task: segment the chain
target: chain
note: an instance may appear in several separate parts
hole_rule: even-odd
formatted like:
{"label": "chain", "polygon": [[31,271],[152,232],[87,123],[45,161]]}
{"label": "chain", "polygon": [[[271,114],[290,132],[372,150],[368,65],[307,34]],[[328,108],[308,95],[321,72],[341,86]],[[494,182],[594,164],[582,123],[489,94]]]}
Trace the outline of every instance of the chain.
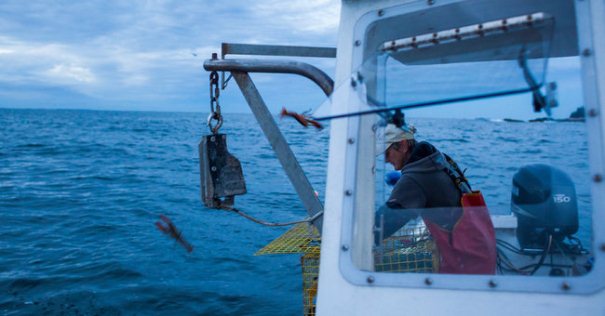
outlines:
{"label": "chain", "polygon": [[[219,77],[217,72],[213,71],[210,75],[210,113],[208,117],[207,122],[208,126],[213,134],[217,134],[219,130],[223,123],[223,119],[221,114],[221,110],[219,102],[220,91],[219,84]],[[213,125],[212,120],[217,122]]]}

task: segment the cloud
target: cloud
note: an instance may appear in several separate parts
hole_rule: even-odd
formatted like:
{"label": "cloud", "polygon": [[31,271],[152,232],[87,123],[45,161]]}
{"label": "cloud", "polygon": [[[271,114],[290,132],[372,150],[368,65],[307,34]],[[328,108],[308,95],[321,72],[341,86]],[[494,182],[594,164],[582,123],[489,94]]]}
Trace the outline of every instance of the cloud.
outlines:
{"label": "cloud", "polygon": [[265,1],[255,2],[254,7],[256,12],[263,18],[275,20],[279,23],[285,24],[288,28],[298,32],[327,33],[333,33],[337,30],[339,19],[340,1],[328,0],[293,0],[285,2],[283,1],[274,0],[270,1]]}
{"label": "cloud", "polygon": [[69,80],[67,81],[75,80],[76,82],[87,83],[95,82],[95,78],[90,69],[84,67],[73,65],[57,64],[47,71],[47,75],[51,77],[57,78],[60,80]]}
{"label": "cloud", "polygon": [[86,68],[81,66],[85,60],[73,54],[66,46],[54,43],[44,43],[24,42],[14,38],[5,36],[0,38],[0,62],[3,66],[1,72],[0,81],[15,81],[24,83],[33,82],[40,82],[49,79],[41,75],[47,73],[57,65],[81,65],[75,67]]}
{"label": "cloud", "polygon": [[[89,47],[76,44],[23,42],[9,37],[0,37],[0,61],[4,66],[0,71],[8,75],[0,76],[0,81],[20,82],[24,84],[33,83],[46,83],[52,85],[68,85],[77,89],[81,88],[93,93],[96,88],[106,91],[108,87],[102,85],[113,85],[117,91],[121,88],[121,84],[130,85],[141,85],[150,83],[152,79],[159,79],[181,73],[179,69],[189,69],[200,66],[202,59],[194,57],[191,52],[209,57],[212,47],[199,47],[191,49],[158,50],[134,51],[128,47],[119,45],[96,45]],[[97,88],[92,84],[98,84]]]}
{"label": "cloud", "polygon": [[[116,1],[94,0],[83,2],[59,0],[50,3],[40,0],[31,0],[26,3],[16,0],[0,1],[0,71],[0,85],[23,86],[13,93],[25,93],[27,86],[43,91],[40,87],[60,87],[64,89],[49,89],[50,97],[60,103],[62,91],[72,90],[75,94],[117,103],[196,104],[207,100],[207,74],[202,68],[203,60],[210,57],[212,52],[220,52],[220,42],[334,46],[339,0],[299,1],[283,2],[272,0],[264,0],[251,3],[242,0],[225,2],[187,1]],[[279,78],[269,79],[279,86]]]}

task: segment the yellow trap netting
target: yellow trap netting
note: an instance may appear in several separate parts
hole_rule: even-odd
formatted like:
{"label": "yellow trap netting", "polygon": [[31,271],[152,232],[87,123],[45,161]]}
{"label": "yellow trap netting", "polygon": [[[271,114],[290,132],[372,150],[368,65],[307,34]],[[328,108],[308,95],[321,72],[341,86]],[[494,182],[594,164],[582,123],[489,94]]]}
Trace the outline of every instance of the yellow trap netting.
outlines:
{"label": "yellow trap netting", "polygon": [[[438,266],[436,248],[434,243],[425,227],[403,228],[392,236],[384,240],[380,247],[377,247],[374,252],[375,260],[375,270],[386,272],[423,272],[430,273],[436,271]],[[315,316],[317,290],[319,270],[319,247],[316,252],[306,253],[301,257],[301,263],[303,282],[303,307],[305,316]]]}
{"label": "yellow trap netting", "polygon": [[[415,227],[413,228],[404,228],[382,242],[381,246],[374,249],[375,270],[385,272],[421,272],[430,273],[438,270],[438,254],[434,243],[425,227]],[[315,316],[320,255],[320,243],[321,239],[315,227],[303,223],[297,225],[255,253],[255,255],[278,254],[291,254],[302,253],[301,261],[303,288],[303,315],[310,316]]]}
{"label": "yellow trap netting", "polygon": [[320,241],[321,239],[317,230],[314,226],[305,223],[297,224],[297,225],[255,253],[255,255],[278,254],[312,253],[320,254]]}
{"label": "yellow trap netting", "polygon": [[319,268],[319,253],[308,253],[301,256],[301,262],[303,282],[303,306],[304,310],[303,315],[307,316],[311,316],[315,315],[315,311],[316,303],[318,280]]}
{"label": "yellow trap netting", "polygon": [[384,240],[380,247],[375,247],[374,254],[375,270],[379,272],[423,272],[430,273],[438,270],[438,256],[435,244],[430,235],[425,227],[415,227],[413,228],[405,228],[399,231],[394,235]]}

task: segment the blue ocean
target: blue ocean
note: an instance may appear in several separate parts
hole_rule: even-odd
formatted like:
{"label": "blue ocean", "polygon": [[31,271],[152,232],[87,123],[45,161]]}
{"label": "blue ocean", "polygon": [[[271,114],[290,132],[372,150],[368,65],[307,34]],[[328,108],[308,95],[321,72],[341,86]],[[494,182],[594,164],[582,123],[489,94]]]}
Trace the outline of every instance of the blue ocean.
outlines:
{"label": "blue ocean", "polygon": [[[259,226],[232,213],[204,208],[201,202],[197,145],[201,136],[208,133],[204,113],[133,112],[67,110],[0,110],[0,315],[118,315],[122,314],[297,315],[302,313],[302,286],[300,257],[296,255],[253,256],[255,252],[288,229]],[[581,218],[579,235],[587,247],[590,239],[590,200],[586,129],[583,123],[517,123],[487,120],[412,119],[418,130],[418,137],[429,141],[458,161],[476,188],[482,189],[492,213],[507,214],[510,210],[511,179],[519,166],[531,163],[548,163],[568,172],[576,184]],[[241,160],[249,193],[236,198],[236,206],[259,218],[279,222],[301,219],[307,215],[252,114],[226,114],[224,128],[231,153]],[[320,197],[324,199],[328,152],[329,128],[321,131],[302,127],[292,120],[276,120]],[[190,254],[154,226],[161,213],[170,218],[195,249]]]}

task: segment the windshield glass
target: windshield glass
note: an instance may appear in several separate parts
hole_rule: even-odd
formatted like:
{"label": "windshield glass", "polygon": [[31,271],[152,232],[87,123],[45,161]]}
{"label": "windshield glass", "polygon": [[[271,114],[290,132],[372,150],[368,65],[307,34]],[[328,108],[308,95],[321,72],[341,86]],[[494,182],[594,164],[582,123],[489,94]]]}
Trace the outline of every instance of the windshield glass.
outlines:
{"label": "windshield glass", "polygon": [[[315,109],[311,117],[319,121],[348,116],[382,112],[395,109],[409,109],[537,91],[543,86],[552,35],[552,22],[547,15],[540,13],[530,15],[415,36],[385,43],[376,53],[370,55],[361,66],[352,73],[350,79],[345,81],[333,92],[332,96]],[[339,94],[345,93],[350,89],[354,89],[359,98],[365,99],[360,105],[346,108],[333,109],[332,102]],[[477,44],[480,40],[481,46],[477,50]]]}
{"label": "windshield glass", "polygon": [[[361,116],[359,138],[370,128],[374,138],[374,195],[374,203],[357,199],[354,219],[373,219],[372,233],[373,239],[371,266],[361,259],[359,268],[391,273],[414,272],[450,274],[492,274],[538,276],[579,276],[589,272],[593,264],[591,257],[591,207],[587,147],[587,133],[582,117],[569,113],[577,109],[568,103],[559,107],[558,93],[572,94],[580,105],[581,98],[576,90],[578,83],[567,80],[547,82],[545,78],[552,34],[552,22],[547,15],[539,13],[498,21],[385,42],[333,94],[333,100],[346,99],[346,104],[326,102],[313,114],[317,120]],[[357,178],[365,178],[370,174],[358,165]],[[357,179],[358,191],[366,191],[368,183]],[[569,61],[555,62],[556,69]],[[355,229],[368,226],[355,222]],[[517,27],[501,28],[514,22]],[[576,59],[575,72],[580,71]]]}
{"label": "windshield glass", "polygon": [[[531,113],[531,93],[523,96],[474,101],[468,104],[454,103],[441,106],[438,111],[426,109],[409,109],[400,113],[391,111],[376,120],[375,226],[373,256],[375,270],[386,272],[420,272],[466,274],[500,274],[558,276],[576,276],[588,273],[593,265],[589,251],[591,244],[591,204],[587,133],[581,111],[567,105],[553,109],[551,116],[543,111],[528,120],[520,113]],[[566,85],[559,88],[569,94],[576,84],[568,81]],[[457,248],[456,243],[475,250]],[[523,111],[514,108],[524,107]]]}

